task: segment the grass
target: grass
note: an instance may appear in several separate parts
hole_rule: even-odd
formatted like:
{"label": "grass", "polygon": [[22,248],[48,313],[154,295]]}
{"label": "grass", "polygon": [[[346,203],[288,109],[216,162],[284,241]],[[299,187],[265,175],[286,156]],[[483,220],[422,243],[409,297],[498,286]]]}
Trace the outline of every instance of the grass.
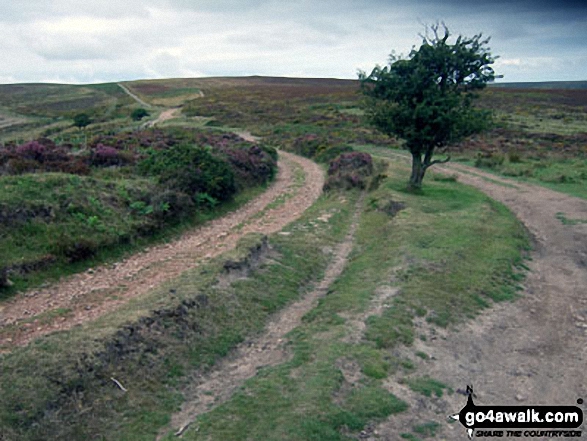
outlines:
{"label": "grass", "polygon": [[[583,198],[587,198],[587,162],[583,159],[552,158],[543,158],[539,159],[525,158],[519,161],[513,162],[506,158],[502,164],[491,167],[480,167],[482,170],[522,182],[526,182],[546,187],[573,196]],[[475,166],[475,161],[467,157],[456,158],[460,162],[471,166]]]}
{"label": "grass", "polygon": [[[206,211],[199,211],[161,229],[150,229],[150,235],[139,234],[141,228],[148,228],[151,222],[142,211],[130,209],[149,191],[155,188],[153,180],[146,178],[131,178],[111,180],[55,173],[12,177],[0,177],[4,190],[0,195],[0,208],[19,204],[23,213],[46,213],[52,217],[50,222],[43,218],[34,219],[0,233],[0,261],[4,266],[22,265],[33,266],[35,270],[24,275],[14,274],[10,276],[13,286],[0,291],[0,300],[9,298],[17,293],[98,265],[115,261],[154,244],[174,240],[186,231],[238,208],[260,194],[266,189],[265,185],[244,190],[228,202]],[[44,263],[46,258],[59,254],[67,246],[78,242],[87,244],[93,251],[82,259],[72,262],[64,258],[51,258]],[[67,202],[67,211],[62,210],[64,201]]]}
{"label": "grass", "polygon": [[[525,233],[509,212],[476,191],[454,182],[433,182],[420,196],[403,192],[405,167],[395,164],[387,172],[389,176],[368,198],[403,201],[407,207],[392,217],[367,201],[360,219],[354,251],[342,276],[330,288],[329,292],[288,337],[292,359],[281,365],[263,369],[225,404],[202,416],[185,432],[184,439],[242,439],[242,434],[270,440],[345,439],[368,424],[407,409],[407,405],[384,388],[384,378],[404,378],[422,391],[436,394],[447,387],[428,379],[418,379],[416,365],[389,352],[395,345],[410,344],[414,337],[413,319],[420,314],[436,326],[454,325],[478,313],[501,293],[513,275],[512,265],[521,260],[521,250],[527,245]],[[113,313],[79,329],[48,336],[0,358],[2,368],[0,418],[5,437],[31,440],[43,437],[79,439],[98,433],[106,439],[150,440],[182,402],[178,391],[190,372],[207,369],[239,342],[260,330],[270,314],[301,295],[319,277],[330,257],[324,252],[345,236],[357,193],[333,193],[322,197],[299,221],[285,228],[292,235],[269,238],[276,254],[251,277],[221,289],[215,282],[222,272],[222,258],[190,272]],[[358,332],[347,319],[368,311],[376,289],[393,279],[400,290],[381,315],[370,315],[363,339],[349,341],[348,336]],[[349,383],[341,367],[344,359],[356,366],[359,382]],[[130,391],[124,395],[109,379],[116,378]],[[333,214],[328,222],[312,222],[326,213]]]}
{"label": "grass", "polygon": [[428,377],[423,377],[419,378],[408,379],[407,383],[410,389],[423,395],[427,397],[432,397],[433,395],[440,398],[443,396],[444,390],[449,388],[441,382]]}
{"label": "grass", "polygon": [[[3,372],[9,373],[0,380],[3,398],[0,402],[0,425],[8,438],[37,439],[43,432],[45,437],[76,439],[98,432],[107,439],[150,439],[179,403],[177,394],[169,388],[169,384],[181,384],[184,373],[206,368],[247,335],[260,329],[269,314],[299,296],[302,290],[318,277],[326,264],[328,257],[322,250],[342,238],[348,224],[350,202],[341,207],[337,199],[324,198],[303,220],[289,227],[300,233],[290,237],[278,236],[270,239],[276,253],[275,261],[263,267],[254,279],[241,281],[227,289],[221,289],[214,283],[222,272],[222,258],[186,274],[142,299],[131,302],[116,312],[82,328],[42,338],[26,348],[19,349],[0,358]],[[334,209],[329,225],[308,228],[308,220]],[[116,378],[130,391],[123,395],[109,380],[110,376]],[[56,423],[56,416],[43,410],[55,407],[61,409],[58,421],[67,421],[66,425]],[[77,415],[79,406],[93,410],[90,414]],[[200,302],[186,313],[182,313],[182,306]],[[135,338],[131,338],[125,329],[134,329]],[[141,321],[141,317],[155,317],[154,321]],[[178,321],[176,314],[183,314],[184,319]],[[40,429],[31,425],[35,421],[40,424]],[[161,311],[153,316],[153,310]]]}
{"label": "grass", "polygon": [[556,213],[556,218],[561,221],[562,225],[570,225],[587,224],[587,220],[583,219],[570,219],[566,217],[564,213],[560,212]]}
{"label": "grass", "polygon": [[[236,440],[245,432],[252,438],[295,440],[320,439],[343,440],[363,429],[364,424],[407,410],[406,404],[389,393],[381,381],[387,378],[405,378],[411,387],[427,395],[441,395],[449,386],[429,378],[412,377],[417,369],[412,362],[393,356],[390,350],[401,344],[410,344],[413,339],[413,321],[415,316],[423,313],[437,326],[455,325],[487,307],[506,284],[508,293],[515,294],[508,282],[512,276],[512,264],[521,261],[521,250],[528,246],[525,232],[507,210],[500,208],[480,193],[454,182],[435,183],[428,194],[418,196],[402,192],[403,180],[391,177],[371,197],[401,199],[408,207],[393,218],[378,210],[366,208],[362,215],[354,251],[343,274],[329,289],[329,294],[320,300],[318,306],[304,317],[303,323],[289,335],[293,360],[277,367],[264,369],[260,375],[246,382],[242,389],[227,403],[200,417],[184,435],[187,440],[213,439]],[[348,336],[357,332],[346,317],[356,317],[368,309],[377,288],[399,274],[396,281],[402,289],[381,316],[370,316],[366,321],[366,334],[356,343],[349,343]],[[484,238],[493,242],[486,254],[469,253],[470,243]],[[356,366],[359,382],[348,383],[341,366],[350,364]],[[431,230],[429,239],[411,234],[414,230],[423,231],[424,224]],[[488,215],[498,224],[493,232],[485,231]],[[405,172],[405,167],[391,166],[391,176]],[[443,262],[437,268],[432,262]]]}
{"label": "grass", "polygon": [[430,437],[435,437],[436,433],[440,426],[438,422],[430,421],[414,426],[413,431],[418,434],[425,438]]}

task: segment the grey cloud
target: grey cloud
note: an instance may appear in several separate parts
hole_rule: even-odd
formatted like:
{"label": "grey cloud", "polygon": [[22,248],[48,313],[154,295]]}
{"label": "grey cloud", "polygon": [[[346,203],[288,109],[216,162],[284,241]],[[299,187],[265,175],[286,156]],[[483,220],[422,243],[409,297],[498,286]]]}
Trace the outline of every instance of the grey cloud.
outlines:
{"label": "grey cloud", "polygon": [[[6,36],[0,49],[0,79],[37,80],[55,78],[78,82],[187,75],[282,75],[355,77],[356,68],[370,70],[376,63],[384,64],[390,52],[406,53],[421,41],[417,34],[423,31],[423,24],[444,20],[453,32],[468,35],[480,32],[492,37],[490,45],[495,54],[521,63],[502,64],[503,74],[524,76],[529,80],[532,75],[573,76],[577,79],[587,79],[587,65],[578,63],[568,64],[569,59],[585,59],[584,41],[587,37],[584,2],[572,1],[489,0],[482,2],[455,0],[434,1],[430,0],[300,0],[294,3],[275,0],[103,0],[99,2],[82,2],[78,0],[24,1],[5,0],[0,5],[0,16]],[[532,72],[545,54],[553,61],[544,62],[543,72]],[[567,63],[569,72],[557,70],[557,63]]]}

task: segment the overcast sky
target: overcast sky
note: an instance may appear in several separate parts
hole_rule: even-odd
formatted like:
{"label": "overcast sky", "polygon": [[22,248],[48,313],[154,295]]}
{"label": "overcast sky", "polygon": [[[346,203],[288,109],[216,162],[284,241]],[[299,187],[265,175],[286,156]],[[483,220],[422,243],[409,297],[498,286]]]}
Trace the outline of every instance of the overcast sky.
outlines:
{"label": "overcast sky", "polygon": [[358,69],[370,72],[376,64],[385,65],[390,53],[406,54],[412,46],[420,43],[424,25],[443,20],[453,33],[471,36],[479,32],[492,37],[490,45],[493,54],[501,56],[493,68],[508,81],[587,80],[587,1],[446,0],[442,1],[424,0],[304,0],[293,2],[274,0],[50,0],[2,0],[0,4],[0,21],[3,36],[0,48],[0,83],[37,82],[87,83],[154,78],[255,75],[356,78]]}

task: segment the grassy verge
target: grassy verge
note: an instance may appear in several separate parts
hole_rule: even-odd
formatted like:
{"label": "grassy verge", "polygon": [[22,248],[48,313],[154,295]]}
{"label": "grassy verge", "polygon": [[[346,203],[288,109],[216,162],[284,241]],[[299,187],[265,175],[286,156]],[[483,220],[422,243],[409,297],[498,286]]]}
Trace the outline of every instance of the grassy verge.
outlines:
{"label": "grassy verge", "polygon": [[[587,163],[586,159],[552,158],[532,159],[528,158],[511,160],[508,156],[502,156],[497,163],[478,166],[480,170],[519,181],[539,185],[573,196],[587,199]],[[454,159],[459,162],[474,167],[479,161],[468,156],[461,156]]]}
{"label": "grassy verge", "polygon": [[[52,439],[119,439],[132,440],[153,439],[158,429],[169,421],[169,416],[182,400],[177,390],[186,379],[186,374],[206,369],[247,336],[260,330],[270,314],[301,295],[320,276],[328,261],[330,249],[344,236],[348,227],[352,197],[343,202],[337,196],[322,198],[302,219],[289,227],[291,236],[276,235],[270,239],[271,257],[257,269],[253,276],[227,286],[217,283],[224,273],[223,259],[241,259],[259,238],[249,238],[235,254],[214,260],[210,264],[191,271],[142,298],[132,301],[114,313],[84,327],[39,339],[28,346],[0,356],[0,435],[7,439],[31,440]],[[332,215],[328,223],[309,223],[326,212]],[[129,392],[123,393],[111,379],[119,380]]]}
{"label": "grassy verge", "polygon": [[[268,185],[258,186],[241,191],[232,200],[208,210],[196,212],[162,228],[154,228],[149,222],[148,216],[141,212],[140,200],[151,189],[155,188],[155,182],[150,179],[128,179],[111,182],[105,180],[61,174],[46,174],[2,178],[3,189],[8,190],[0,194],[0,205],[12,206],[20,199],[24,214],[37,211],[42,214],[46,212],[49,220],[66,200],[68,207],[64,218],[55,223],[41,217],[37,221],[27,223],[0,234],[0,261],[9,266],[22,264],[30,266],[27,262],[37,262],[33,266],[34,271],[27,271],[23,276],[16,272],[9,277],[14,285],[0,290],[0,300],[9,298],[17,293],[92,267],[121,259],[154,244],[163,243],[176,239],[183,233],[213,219],[218,218],[239,208],[265,191]],[[71,255],[70,259],[48,259],[45,264],[42,257],[63,253],[66,246],[72,246],[64,252]],[[82,242],[88,246],[88,254],[84,256],[81,248],[74,245]],[[133,203],[137,204],[137,210],[128,210]],[[16,186],[18,191],[11,191],[10,186]]]}
{"label": "grassy verge", "polygon": [[[96,146],[80,151],[45,140],[0,148],[0,269],[0,298],[5,298],[36,283],[27,281],[29,274],[42,270],[33,278],[66,274],[104,261],[104,256],[122,249],[134,250],[146,244],[170,235],[167,229],[176,230],[195,225],[208,218],[221,215],[257,191],[249,189],[264,185],[272,179],[276,166],[277,151],[249,144],[234,135],[219,135],[204,131],[172,129],[166,132],[155,130],[129,133],[123,132],[103,138],[105,143],[119,147],[111,147],[95,140]],[[178,137],[190,137],[190,141],[180,142]],[[247,192],[244,198],[237,195],[243,191]],[[210,210],[226,204],[222,210]],[[236,197],[236,203],[229,203]]]}
{"label": "grassy verge", "polygon": [[[405,410],[408,406],[387,391],[383,380],[390,377],[406,382],[411,388],[425,395],[440,396],[450,388],[437,380],[419,375],[414,361],[394,355],[393,349],[399,345],[410,345],[416,336],[414,322],[424,319],[432,326],[449,327],[457,325],[497,301],[514,299],[521,276],[516,267],[523,267],[522,256],[528,245],[526,232],[510,212],[478,191],[452,181],[432,181],[420,196],[404,192],[406,167],[396,163],[386,172],[390,177],[368,196],[357,233],[356,244],[346,269],[317,307],[305,316],[302,324],[288,336],[292,353],[291,361],[262,371],[242,387],[231,400],[199,418],[183,436],[188,440],[239,440],[245,434],[251,439],[282,440],[337,440],[354,439],[367,424]],[[414,432],[425,437],[439,428],[437,422],[424,422]],[[393,202],[402,204],[402,211],[388,210]]]}
{"label": "grassy verge", "polygon": [[[538,159],[525,158],[521,159],[516,156],[502,155],[495,155],[484,160],[479,160],[478,153],[472,152],[467,154],[459,154],[453,157],[453,161],[502,177],[506,177],[515,181],[538,185],[576,197],[587,198],[587,161],[581,159],[559,158],[554,157]],[[381,147],[354,145],[354,149],[367,152],[373,155],[381,155],[389,157],[389,155],[385,155],[386,149]],[[391,149],[391,153],[404,155],[409,159],[407,151]],[[489,180],[504,187],[509,185],[502,182]]]}

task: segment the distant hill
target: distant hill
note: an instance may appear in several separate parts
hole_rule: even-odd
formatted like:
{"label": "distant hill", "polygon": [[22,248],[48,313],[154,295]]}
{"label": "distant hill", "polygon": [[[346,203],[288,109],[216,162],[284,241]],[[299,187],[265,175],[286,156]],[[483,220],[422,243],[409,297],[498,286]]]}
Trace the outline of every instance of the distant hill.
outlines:
{"label": "distant hill", "polygon": [[549,82],[523,82],[501,83],[494,83],[490,85],[490,87],[503,88],[528,89],[587,89],[587,81],[553,81]]}

